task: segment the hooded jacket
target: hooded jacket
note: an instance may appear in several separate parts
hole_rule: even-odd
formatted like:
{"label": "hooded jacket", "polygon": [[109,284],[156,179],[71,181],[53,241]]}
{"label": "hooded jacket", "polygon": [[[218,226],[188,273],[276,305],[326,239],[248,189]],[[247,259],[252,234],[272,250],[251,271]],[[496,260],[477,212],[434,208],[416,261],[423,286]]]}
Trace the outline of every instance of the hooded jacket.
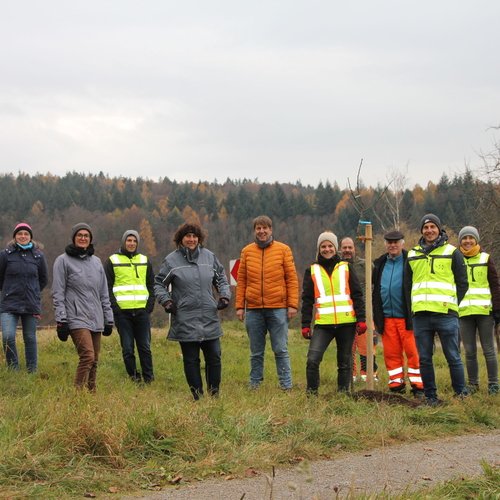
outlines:
{"label": "hooded jacket", "polygon": [[56,258],[53,268],[53,280],[52,291],[56,322],[68,322],[71,330],[83,328],[95,332],[103,331],[105,324],[113,324],[113,314],[109,298],[106,276],[100,259],[94,255],[85,254],[77,255],[70,255],[68,251]]}
{"label": "hooded jacket", "polygon": [[48,283],[48,273],[46,261],[44,255],[34,241],[32,248],[24,249],[12,241],[0,254],[0,279],[1,299],[0,312],[19,314],[41,314],[41,292]]}
{"label": "hooded jacket", "polygon": [[164,305],[167,301],[172,300],[177,312],[171,316],[171,324],[168,336],[169,340],[184,342],[199,342],[213,339],[223,336],[217,309],[217,300],[214,295],[214,287],[221,297],[230,300],[231,296],[230,287],[223,267],[215,255],[211,251],[199,246],[193,251],[182,247],[166,256],[155,279],[154,291],[158,303]]}

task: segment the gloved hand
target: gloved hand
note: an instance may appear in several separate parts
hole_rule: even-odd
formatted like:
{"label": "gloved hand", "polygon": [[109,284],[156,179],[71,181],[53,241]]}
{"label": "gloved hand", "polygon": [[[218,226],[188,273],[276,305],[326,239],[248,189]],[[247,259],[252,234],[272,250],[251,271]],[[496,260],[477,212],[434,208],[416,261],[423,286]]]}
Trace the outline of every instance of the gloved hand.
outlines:
{"label": "gloved hand", "polygon": [[492,312],[492,313],[494,320],[495,325],[496,327],[499,323],[500,325],[500,310],[496,310]]}
{"label": "gloved hand", "polygon": [[312,337],[312,333],[310,328],[308,327],[303,327],[301,330],[302,335],[304,339],[310,340]]}
{"label": "gloved hand", "polygon": [[229,304],[229,299],[225,298],[226,297],[222,297],[218,299],[217,309],[220,310],[227,308]]}
{"label": "gloved hand", "polygon": [[177,309],[175,305],[172,300],[167,300],[163,305],[164,308],[166,313],[171,313],[169,314],[175,315]]}
{"label": "gloved hand", "polygon": [[109,336],[112,334],[113,326],[112,324],[106,324],[102,333],[103,336]]}
{"label": "gloved hand", "polygon": [[56,326],[56,330],[59,340],[63,341],[63,342],[67,341],[70,331],[69,324],[66,322],[58,322]]}
{"label": "gloved hand", "polygon": [[356,332],[359,334],[363,334],[367,331],[367,327],[366,322],[357,322],[356,325]]}

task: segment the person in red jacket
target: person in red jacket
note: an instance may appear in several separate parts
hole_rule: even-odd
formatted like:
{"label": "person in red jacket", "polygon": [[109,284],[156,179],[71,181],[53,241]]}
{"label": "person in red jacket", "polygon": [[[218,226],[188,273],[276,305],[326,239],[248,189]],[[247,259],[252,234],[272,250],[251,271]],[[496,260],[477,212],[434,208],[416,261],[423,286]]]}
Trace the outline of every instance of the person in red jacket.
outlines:
{"label": "person in red jacket", "polygon": [[264,357],[266,338],[268,331],[275,358],[279,384],[284,391],[292,388],[291,370],[288,349],[288,321],[297,314],[299,292],[297,275],[291,249],[286,245],[273,239],[272,222],[269,217],[263,215],[255,218],[253,222],[255,241],[244,247],[241,253],[237,280],[236,299],[236,313],[239,320],[244,320],[250,343],[251,358],[250,388],[258,388],[263,381]]}

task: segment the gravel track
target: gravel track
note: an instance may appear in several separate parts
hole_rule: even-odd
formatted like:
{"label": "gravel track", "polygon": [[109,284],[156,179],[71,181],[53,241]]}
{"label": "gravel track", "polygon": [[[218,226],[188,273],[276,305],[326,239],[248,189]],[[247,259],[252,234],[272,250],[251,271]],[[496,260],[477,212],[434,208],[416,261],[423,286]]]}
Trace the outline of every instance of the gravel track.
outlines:
{"label": "gravel track", "polygon": [[170,487],[161,491],[120,498],[156,500],[195,500],[199,499],[258,500],[307,499],[322,500],[380,493],[395,495],[424,488],[431,488],[448,480],[459,477],[471,477],[482,473],[481,461],[485,461],[495,467],[500,467],[500,430],[488,433],[454,437],[424,442],[382,447],[367,452],[343,455],[337,459],[307,463],[303,462],[292,468],[281,468],[271,471],[251,477],[228,479],[213,479]]}

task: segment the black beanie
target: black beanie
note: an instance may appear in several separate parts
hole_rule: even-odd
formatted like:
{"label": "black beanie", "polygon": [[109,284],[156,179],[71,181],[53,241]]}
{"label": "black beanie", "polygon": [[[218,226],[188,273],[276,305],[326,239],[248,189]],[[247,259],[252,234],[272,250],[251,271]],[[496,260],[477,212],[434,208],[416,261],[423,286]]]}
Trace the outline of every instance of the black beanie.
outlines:
{"label": "black beanie", "polygon": [[423,227],[426,223],[431,222],[435,224],[438,228],[440,231],[441,229],[441,222],[439,218],[434,214],[430,213],[425,215],[424,215],[422,219],[421,220],[420,227],[420,231],[421,233]]}

